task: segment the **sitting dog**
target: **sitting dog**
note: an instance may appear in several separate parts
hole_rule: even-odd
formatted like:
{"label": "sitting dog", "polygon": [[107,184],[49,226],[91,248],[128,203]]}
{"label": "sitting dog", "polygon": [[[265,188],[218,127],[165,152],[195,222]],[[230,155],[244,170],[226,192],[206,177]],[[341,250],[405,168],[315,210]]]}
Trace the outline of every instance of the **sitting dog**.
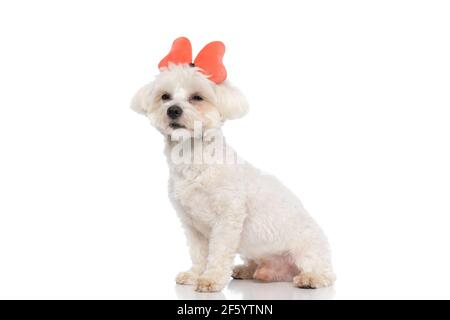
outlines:
{"label": "sitting dog", "polygon": [[[234,156],[231,148],[224,142],[220,129],[225,121],[242,117],[248,112],[248,105],[243,95],[226,81],[227,73],[221,61],[226,47],[220,42],[213,42],[204,47],[193,63],[191,44],[187,38],[177,38],[173,44],[170,52],[159,64],[160,72],[152,82],[139,90],[132,101],[132,109],[147,116],[153,125],[165,136],[166,144],[165,152],[170,169],[169,196],[184,228],[187,237],[192,263],[191,270],[179,273],[176,279],[177,284],[196,284],[196,290],[202,292],[222,291],[231,276],[236,279],[254,279],[264,281],[291,281],[299,288],[318,288],[332,285],[335,279],[331,264],[330,249],[324,233],[302,206],[301,201],[275,178],[261,172],[240,158]],[[233,267],[234,258],[239,253],[245,264]],[[216,157],[225,150],[230,161],[224,161],[222,157]]]}

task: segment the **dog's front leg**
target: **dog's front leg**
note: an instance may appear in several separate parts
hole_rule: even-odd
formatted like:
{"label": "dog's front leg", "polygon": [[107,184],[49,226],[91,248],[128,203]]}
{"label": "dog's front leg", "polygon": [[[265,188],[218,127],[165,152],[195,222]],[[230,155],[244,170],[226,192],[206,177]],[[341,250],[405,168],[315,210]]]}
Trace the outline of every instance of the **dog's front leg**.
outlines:
{"label": "dog's front leg", "polygon": [[232,272],[233,262],[239,245],[245,214],[244,209],[237,212],[222,212],[218,218],[211,231],[209,242],[209,250],[206,271],[198,278],[196,290],[202,292],[214,292],[222,290],[227,283]]}
{"label": "dog's front leg", "polygon": [[192,265],[191,269],[185,272],[181,272],[177,275],[176,280],[176,284],[187,284],[192,285],[197,283],[197,279],[204,271],[206,267],[208,251],[208,242],[206,238],[192,226],[187,223],[188,222],[183,221],[183,225],[187,239]]}

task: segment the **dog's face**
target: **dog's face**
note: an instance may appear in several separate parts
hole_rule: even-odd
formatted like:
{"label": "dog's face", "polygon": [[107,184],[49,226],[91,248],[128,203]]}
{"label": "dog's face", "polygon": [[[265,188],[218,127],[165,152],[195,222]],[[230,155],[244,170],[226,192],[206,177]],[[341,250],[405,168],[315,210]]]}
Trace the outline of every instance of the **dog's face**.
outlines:
{"label": "dog's face", "polygon": [[219,128],[225,120],[239,118],[246,114],[248,110],[247,102],[241,93],[235,88],[225,83],[217,84],[211,81],[196,68],[188,65],[171,65],[159,74],[152,83],[140,89],[134,97],[131,105],[132,109],[147,116],[155,127],[162,133],[170,136],[174,130],[181,129],[193,131],[195,122],[200,123],[203,130]]}

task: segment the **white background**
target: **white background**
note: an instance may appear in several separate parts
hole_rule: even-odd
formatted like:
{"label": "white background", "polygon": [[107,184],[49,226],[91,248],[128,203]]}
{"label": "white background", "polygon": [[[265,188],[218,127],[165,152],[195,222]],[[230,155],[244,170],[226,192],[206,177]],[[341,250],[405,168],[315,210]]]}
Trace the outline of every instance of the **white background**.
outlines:
{"label": "white background", "polygon": [[[450,3],[444,1],[181,1],[1,1],[0,10],[0,298],[131,298],[142,299],[185,298],[450,298],[449,216],[450,212]],[[175,287],[174,275],[190,266],[182,229],[167,199],[168,170],[162,153],[163,139],[145,118],[129,110],[129,101],[137,89],[156,75],[158,61],[167,53],[174,38],[182,35],[190,37],[195,53],[210,40],[223,40],[227,46],[225,61],[231,81],[243,90],[252,106],[248,117],[227,123],[224,129],[229,142],[251,163],[277,176],[296,193],[325,230],[331,242],[338,281],[334,288],[315,290],[294,289],[289,283],[265,284],[234,280],[221,294],[194,294],[191,287]]]}

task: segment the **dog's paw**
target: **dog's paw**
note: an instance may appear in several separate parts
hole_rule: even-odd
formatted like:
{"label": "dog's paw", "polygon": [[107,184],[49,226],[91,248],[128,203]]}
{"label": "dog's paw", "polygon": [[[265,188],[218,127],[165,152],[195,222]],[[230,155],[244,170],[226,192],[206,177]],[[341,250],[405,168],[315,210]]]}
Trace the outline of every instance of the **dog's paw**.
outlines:
{"label": "dog's paw", "polygon": [[176,277],[176,282],[177,284],[186,285],[195,285],[199,276],[199,275],[192,272],[193,271],[188,271],[186,272],[180,272]]}
{"label": "dog's paw", "polygon": [[255,267],[246,265],[238,265],[233,268],[232,277],[235,279],[253,279],[253,275],[255,271]]}
{"label": "dog's paw", "polygon": [[311,272],[304,272],[294,277],[293,281],[294,285],[300,288],[306,288],[313,289],[327,287],[333,285],[336,277],[332,274],[325,273],[323,274]]}
{"label": "dog's paw", "polygon": [[226,281],[222,281],[222,279],[219,280],[217,277],[208,276],[206,275],[201,275],[197,280],[197,282],[196,291],[201,292],[218,292],[222,290],[225,286],[226,285]]}

